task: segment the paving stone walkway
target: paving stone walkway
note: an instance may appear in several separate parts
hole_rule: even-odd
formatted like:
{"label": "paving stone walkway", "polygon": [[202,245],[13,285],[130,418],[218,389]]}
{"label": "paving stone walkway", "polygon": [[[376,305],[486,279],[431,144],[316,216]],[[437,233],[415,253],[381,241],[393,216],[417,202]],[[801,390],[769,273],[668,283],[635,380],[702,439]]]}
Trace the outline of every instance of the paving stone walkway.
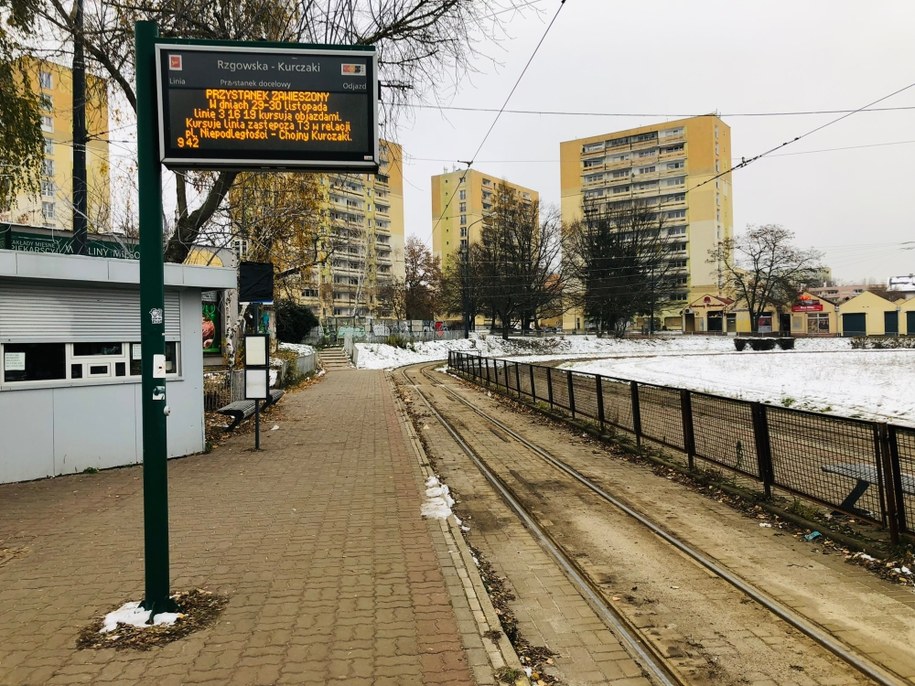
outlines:
{"label": "paving stone walkway", "polygon": [[0,684],[154,684],[161,686],[184,684],[482,684],[488,647],[475,640],[466,619],[473,615],[444,579],[467,575],[448,566],[449,543],[442,538],[443,525],[420,518],[423,473],[403,431],[395,400],[382,371],[341,370],[303,391],[287,394],[261,428],[261,451],[253,452],[253,435],[235,436],[212,453],[169,461],[171,590],[203,588],[229,595],[229,604],[216,625],[151,651],[76,650],[75,641],[79,629],[128,600],[141,600],[144,583],[141,468],[133,467],[20,484],[0,485]]}

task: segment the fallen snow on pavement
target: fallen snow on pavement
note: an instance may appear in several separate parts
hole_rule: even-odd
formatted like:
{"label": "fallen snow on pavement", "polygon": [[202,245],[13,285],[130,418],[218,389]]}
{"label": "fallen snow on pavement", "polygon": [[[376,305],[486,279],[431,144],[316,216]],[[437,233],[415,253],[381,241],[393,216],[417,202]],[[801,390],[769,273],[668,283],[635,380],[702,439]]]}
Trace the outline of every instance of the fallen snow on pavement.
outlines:
{"label": "fallen snow on pavement", "polygon": [[141,628],[158,625],[173,625],[181,615],[177,613],[159,613],[155,615],[153,623],[149,624],[150,611],[140,608],[140,602],[128,602],[116,610],[106,615],[100,633],[108,633],[115,630],[119,623]]}
{"label": "fallen snow on pavement", "polygon": [[314,353],[315,349],[311,346],[304,344],[299,344],[280,342],[278,345],[279,349],[295,352],[300,356],[306,356]]}
{"label": "fallen snow on pavement", "polygon": [[425,481],[426,489],[425,493],[426,500],[421,507],[421,513],[423,517],[439,519],[445,519],[452,514],[451,506],[456,502],[451,498],[449,489],[447,485],[441,483],[435,476],[431,476]]}

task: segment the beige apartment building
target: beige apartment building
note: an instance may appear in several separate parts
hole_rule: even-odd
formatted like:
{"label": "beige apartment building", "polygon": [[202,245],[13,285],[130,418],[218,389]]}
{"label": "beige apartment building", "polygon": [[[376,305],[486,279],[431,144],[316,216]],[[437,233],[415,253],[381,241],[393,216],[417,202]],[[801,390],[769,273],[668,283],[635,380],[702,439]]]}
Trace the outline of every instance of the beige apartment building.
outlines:
{"label": "beige apartment building", "polygon": [[[72,204],[73,112],[72,73],[68,67],[33,58],[22,58],[33,90],[40,93],[42,126],[45,139],[45,156],[42,167],[40,191],[36,197],[21,193],[10,208],[0,213],[0,221],[58,229],[72,230]],[[110,229],[110,201],[107,81],[88,74],[86,80],[86,119],[88,142],[86,147],[88,224],[90,233]]]}
{"label": "beige apartment building", "polygon": [[[560,144],[562,220],[567,224],[581,218],[585,202],[605,208],[640,200],[657,209],[669,239],[678,243],[672,265],[677,282],[672,297],[678,304],[661,314],[663,323],[668,329],[680,329],[686,304],[707,293],[721,293],[721,266],[708,262],[709,252],[721,241],[733,237],[733,226],[731,174],[715,177],[731,167],[730,128],[716,115],[705,115],[567,141]],[[565,328],[576,328],[574,313],[569,313]]]}
{"label": "beige apartment building", "polygon": [[431,178],[432,210],[432,252],[435,257],[439,257],[443,266],[460,254],[461,248],[475,242],[479,242],[484,218],[493,209],[494,193],[500,184],[516,191],[523,200],[539,203],[539,194],[533,190],[473,169],[448,172]]}
{"label": "beige apartment building", "polygon": [[302,291],[302,302],[311,307],[323,324],[328,325],[346,318],[388,317],[392,314],[384,311],[378,300],[379,290],[394,279],[404,279],[404,214],[402,148],[396,143],[380,140],[380,166],[377,174],[326,174],[322,181],[326,221],[322,223],[326,238],[318,244],[332,251],[324,265],[316,267],[312,284]]}

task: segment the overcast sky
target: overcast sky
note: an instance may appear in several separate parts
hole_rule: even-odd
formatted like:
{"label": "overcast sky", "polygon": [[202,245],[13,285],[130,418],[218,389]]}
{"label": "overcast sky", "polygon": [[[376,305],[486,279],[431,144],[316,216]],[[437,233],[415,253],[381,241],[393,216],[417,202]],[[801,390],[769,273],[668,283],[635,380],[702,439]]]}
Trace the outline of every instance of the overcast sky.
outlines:
{"label": "overcast sky", "polygon": [[[735,165],[841,117],[842,113],[747,116],[766,113],[857,109],[901,89],[910,88],[873,106],[900,110],[856,113],[733,172],[735,228],[737,234],[749,224],[780,224],[796,232],[797,246],[821,249],[839,281],[881,280],[915,271],[915,176],[911,160],[915,155],[915,1],[781,0],[753,3],[736,0],[642,0],[636,3],[607,0],[567,0],[506,109],[533,110],[544,114],[503,113],[476,159],[474,168],[538,190],[543,204],[559,204],[559,142],[716,111],[731,128]],[[430,176],[458,168],[473,157],[496,113],[414,108],[402,122],[395,138],[404,148],[406,234],[421,237],[431,248]],[[509,39],[482,48],[502,66],[479,60],[478,70],[445,106],[499,110],[560,6],[559,0],[532,3],[542,11],[512,20]]]}

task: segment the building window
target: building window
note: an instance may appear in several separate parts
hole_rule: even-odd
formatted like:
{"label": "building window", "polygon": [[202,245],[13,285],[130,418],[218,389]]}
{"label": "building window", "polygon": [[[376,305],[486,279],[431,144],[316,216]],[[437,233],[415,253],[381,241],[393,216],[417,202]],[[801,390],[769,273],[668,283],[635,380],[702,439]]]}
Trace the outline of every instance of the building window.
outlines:
{"label": "building window", "polygon": [[461,227],[460,232],[460,234],[462,238],[466,238],[468,233],[468,231],[467,227]]}
{"label": "building window", "polygon": [[24,344],[7,344],[3,346],[3,358],[4,382],[39,381],[61,379],[66,379],[66,345],[62,343],[26,343]]}
{"label": "building window", "polygon": [[676,186],[685,184],[685,177],[676,177],[674,178],[670,178],[665,180],[665,186]]}
{"label": "building window", "polygon": [[[3,358],[3,383],[36,381],[69,380],[134,376],[141,376],[141,348],[139,343],[113,342],[94,343],[9,343],[2,346]],[[165,342],[166,374],[177,374],[178,342]]]}
{"label": "building window", "polygon": [[42,201],[42,218],[46,221],[53,221],[55,214],[55,203],[48,201]]}
{"label": "building window", "polygon": [[466,190],[462,189],[460,190],[459,191],[459,200],[466,200]]}
{"label": "building window", "polygon": [[666,164],[666,169],[671,170],[677,169],[681,169],[685,166],[683,161],[673,161],[675,162],[670,162]]}
{"label": "building window", "polygon": [[245,259],[248,254],[249,250],[249,244],[247,239],[233,239],[233,250],[237,257],[241,260]]}
{"label": "building window", "polygon": [[45,155],[52,156],[54,151],[54,142],[49,139],[45,139],[44,144]]}
{"label": "building window", "polygon": [[809,313],[807,321],[807,333],[816,335],[819,334],[830,334],[829,317],[829,313]]}
{"label": "building window", "polygon": [[467,224],[467,220],[466,215],[462,215],[464,214],[460,215],[460,223],[461,225],[465,225]]}
{"label": "building window", "polygon": [[46,178],[41,181],[41,193],[43,196],[52,197],[55,195],[56,188],[53,179]]}
{"label": "building window", "polygon": [[639,174],[645,174],[652,173],[656,171],[656,168],[653,164],[652,166],[648,166],[639,168],[638,171]]}
{"label": "building window", "polygon": [[461,202],[459,205],[459,212],[463,213],[467,211],[467,206],[466,202]]}
{"label": "building window", "polygon": [[53,118],[49,115],[41,115],[41,122],[42,130],[46,132],[53,132]]}
{"label": "building window", "polygon": [[43,94],[40,97],[40,108],[47,110],[53,110],[53,103],[52,99],[49,95]]}
{"label": "building window", "polygon": [[41,88],[46,89],[52,89],[52,74],[47,71],[39,70],[39,83]]}

